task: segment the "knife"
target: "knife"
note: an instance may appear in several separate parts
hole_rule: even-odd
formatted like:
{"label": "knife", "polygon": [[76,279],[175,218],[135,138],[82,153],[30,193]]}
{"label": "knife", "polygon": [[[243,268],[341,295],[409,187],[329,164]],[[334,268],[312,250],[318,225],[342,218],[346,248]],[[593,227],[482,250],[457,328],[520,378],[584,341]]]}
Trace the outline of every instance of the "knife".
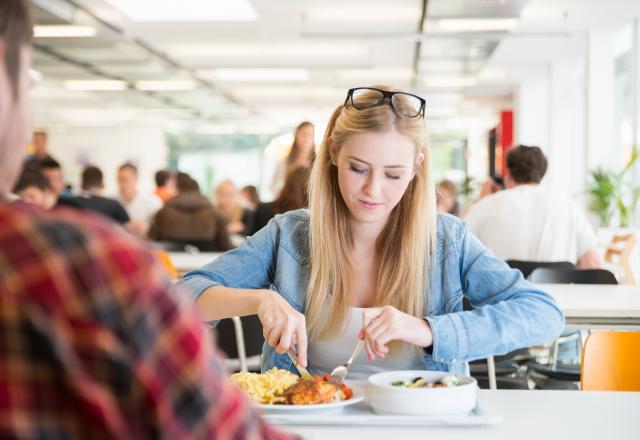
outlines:
{"label": "knife", "polygon": [[308,380],[313,380],[313,377],[307,369],[299,364],[297,360],[297,357],[294,352],[290,349],[287,352],[287,353],[291,360],[292,360],[293,364],[300,374],[303,379]]}

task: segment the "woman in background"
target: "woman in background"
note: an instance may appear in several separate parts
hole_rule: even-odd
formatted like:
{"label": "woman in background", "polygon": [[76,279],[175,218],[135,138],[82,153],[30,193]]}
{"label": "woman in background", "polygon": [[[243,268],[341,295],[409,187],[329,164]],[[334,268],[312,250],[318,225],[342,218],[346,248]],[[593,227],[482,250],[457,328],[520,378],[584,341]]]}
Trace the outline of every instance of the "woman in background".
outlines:
{"label": "woman in background", "polygon": [[279,194],[288,173],[299,167],[304,167],[311,168],[315,157],[314,128],[312,122],[304,121],[297,126],[294,133],[294,141],[290,150],[286,158],[278,163],[274,172],[271,187],[273,194]]}

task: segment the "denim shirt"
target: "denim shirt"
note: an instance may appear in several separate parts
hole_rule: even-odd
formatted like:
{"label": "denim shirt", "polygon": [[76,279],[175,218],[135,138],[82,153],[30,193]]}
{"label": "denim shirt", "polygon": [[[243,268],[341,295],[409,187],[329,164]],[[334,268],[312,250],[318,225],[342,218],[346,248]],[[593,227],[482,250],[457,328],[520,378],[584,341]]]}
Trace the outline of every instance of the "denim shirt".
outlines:
{"label": "denim shirt", "polygon": [[[433,334],[433,346],[428,350],[424,350],[424,369],[468,374],[468,361],[507,353],[516,349],[550,341],[557,337],[564,327],[564,317],[553,298],[524,279],[520,271],[511,268],[503,261],[495,257],[469,232],[467,224],[450,215],[439,215],[437,222],[437,248],[429,273],[429,284],[424,314]],[[268,288],[277,292],[297,311],[304,313],[309,275],[309,210],[299,210],[278,215],[240,247],[224,254],[202,268],[186,273],[179,283],[192,293],[194,302],[208,287],[218,285],[248,289]],[[275,367],[295,371],[288,356],[278,354],[265,342],[262,354],[262,371]],[[463,311],[463,297],[467,298],[473,307],[472,311]]]}

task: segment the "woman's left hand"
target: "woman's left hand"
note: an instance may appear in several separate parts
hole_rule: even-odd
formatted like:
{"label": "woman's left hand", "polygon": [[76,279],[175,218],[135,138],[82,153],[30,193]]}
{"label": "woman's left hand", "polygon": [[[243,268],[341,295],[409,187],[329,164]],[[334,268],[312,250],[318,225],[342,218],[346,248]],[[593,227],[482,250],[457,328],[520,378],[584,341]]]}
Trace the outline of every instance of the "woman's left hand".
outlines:
{"label": "woman's left hand", "polygon": [[387,344],[392,341],[398,340],[421,347],[427,347],[433,344],[433,337],[430,326],[426,320],[414,317],[398,310],[391,306],[383,306],[364,309],[362,313],[363,323],[363,327],[360,333],[359,337],[365,341],[365,348],[370,361],[376,358],[384,358],[389,351]]}

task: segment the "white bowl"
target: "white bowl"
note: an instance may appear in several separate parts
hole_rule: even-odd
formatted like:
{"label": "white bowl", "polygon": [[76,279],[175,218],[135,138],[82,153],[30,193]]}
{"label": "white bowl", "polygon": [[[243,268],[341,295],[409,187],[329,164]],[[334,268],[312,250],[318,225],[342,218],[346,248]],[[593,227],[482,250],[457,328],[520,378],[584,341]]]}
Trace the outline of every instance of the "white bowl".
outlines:
{"label": "white bowl", "polygon": [[381,373],[370,376],[368,380],[368,386],[367,399],[374,412],[381,414],[408,415],[426,415],[430,416],[451,415],[466,415],[476,406],[476,395],[477,383],[475,379],[467,376],[457,375],[459,382],[459,386],[446,388],[409,388],[392,386],[391,383],[398,380],[411,381],[415,378],[420,377],[430,382],[435,382],[450,374],[446,372],[422,370],[409,370],[405,371],[394,371]]}

